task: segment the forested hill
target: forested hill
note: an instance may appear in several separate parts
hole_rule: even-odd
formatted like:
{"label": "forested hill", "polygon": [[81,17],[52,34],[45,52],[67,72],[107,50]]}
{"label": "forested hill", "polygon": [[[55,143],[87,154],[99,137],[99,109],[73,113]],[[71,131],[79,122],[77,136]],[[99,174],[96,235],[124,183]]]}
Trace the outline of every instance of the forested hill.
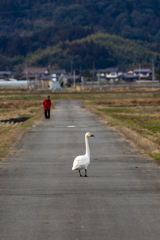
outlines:
{"label": "forested hill", "polygon": [[70,71],[70,61],[72,60],[74,68],[79,69],[81,66],[81,69],[93,69],[93,62],[96,69],[104,68],[108,67],[119,66],[124,72],[131,65],[137,68],[140,62],[142,67],[151,67],[151,62],[153,58],[155,61],[155,66],[159,68],[160,64],[160,54],[148,50],[148,48],[142,44],[136,44],[134,40],[129,40],[113,35],[98,33],[100,34],[93,34],[79,40],[59,42],[59,43],[53,46],[49,46],[44,49],[39,49],[35,52],[31,52],[24,57],[22,56],[15,56],[11,58],[4,56],[0,55],[0,69],[4,69],[9,67],[10,69],[14,67],[19,70],[24,68],[25,62],[30,66],[47,66],[49,62],[54,69],[61,68]]}
{"label": "forested hill", "polygon": [[57,25],[80,26],[93,26],[95,32],[100,31],[119,35],[126,38],[139,39],[147,41],[158,41],[160,37],[160,0],[66,0],[13,0],[1,0],[0,5],[0,34],[12,34],[13,32],[17,32],[21,35],[34,31],[40,30],[51,25],[57,26]]}
{"label": "forested hill", "polygon": [[[91,48],[96,49],[93,57],[93,51],[88,50],[83,68],[86,68],[93,64],[92,61],[97,61],[97,67],[103,67],[101,63],[103,62],[104,67],[108,65],[114,65],[125,64],[127,60],[124,54],[129,55],[129,63],[144,62],[149,62],[152,60],[147,56],[152,56],[160,52],[160,0],[66,0],[0,0],[0,69],[12,68],[18,64],[24,64],[28,56],[36,56],[36,62],[32,61],[31,64],[45,65],[49,62],[54,64],[56,58],[59,63],[59,67],[65,67],[68,57],[77,57],[76,62],[83,65],[81,50],[86,51]],[[117,35],[117,42],[120,37],[124,39],[129,39],[133,42],[120,41],[119,50],[117,50],[115,41],[112,45],[110,41],[110,51],[107,45],[103,46],[102,41],[98,38],[93,38],[100,33],[107,34],[107,40],[109,39],[108,34],[114,35],[114,41]],[[53,48],[55,53],[48,60],[48,57],[44,58],[44,50]],[[144,46],[143,55],[138,55],[138,46]],[[131,52],[128,46],[132,45],[134,40],[137,43]],[[124,50],[121,58],[117,57],[120,49]],[[82,39],[82,42],[74,45],[74,41]],[[98,60],[100,51],[102,59]],[[159,60],[156,61],[155,64],[159,64]],[[64,54],[59,54],[61,50]],[[60,61],[61,57],[64,61]]]}

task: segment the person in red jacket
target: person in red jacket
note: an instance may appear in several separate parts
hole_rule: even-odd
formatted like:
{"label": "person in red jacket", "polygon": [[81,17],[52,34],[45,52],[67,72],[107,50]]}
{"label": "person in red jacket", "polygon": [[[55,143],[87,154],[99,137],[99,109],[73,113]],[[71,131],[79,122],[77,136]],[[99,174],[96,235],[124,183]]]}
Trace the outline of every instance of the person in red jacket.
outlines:
{"label": "person in red jacket", "polygon": [[51,103],[50,96],[47,96],[46,100],[45,98],[42,104],[44,109],[44,114],[46,119],[50,119],[50,113]]}

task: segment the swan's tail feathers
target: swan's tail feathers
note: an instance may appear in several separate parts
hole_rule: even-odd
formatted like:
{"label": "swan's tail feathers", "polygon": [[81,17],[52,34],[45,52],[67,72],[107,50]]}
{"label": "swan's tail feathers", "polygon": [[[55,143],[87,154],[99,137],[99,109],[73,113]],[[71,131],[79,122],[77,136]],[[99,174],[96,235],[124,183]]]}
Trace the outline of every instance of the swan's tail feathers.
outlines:
{"label": "swan's tail feathers", "polygon": [[72,170],[78,170],[82,159],[83,159],[84,156],[77,156],[74,160]]}
{"label": "swan's tail feathers", "polygon": [[77,170],[77,166],[78,167],[75,163],[72,168],[72,170]]}

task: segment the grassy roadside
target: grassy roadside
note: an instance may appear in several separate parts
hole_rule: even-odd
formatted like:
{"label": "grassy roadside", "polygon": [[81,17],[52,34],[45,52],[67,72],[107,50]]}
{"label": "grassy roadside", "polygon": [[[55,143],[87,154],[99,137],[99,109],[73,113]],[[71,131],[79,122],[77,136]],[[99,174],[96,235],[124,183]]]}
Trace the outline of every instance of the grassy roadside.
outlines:
{"label": "grassy roadside", "polygon": [[13,144],[17,143],[21,136],[23,132],[27,131],[30,127],[38,123],[41,119],[43,115],[42,107],[40,106],[28,107],[24,108],[22,105],[17,109],[14,108],[10,109],[11,108],[4,109],[0,109],[0,120],[22,117],[30,117],[30,119],[25,122],[12,124],[14,123],[9,123],[3,124],[5,123],[0,123],[0,161],[1,161],[11,152]]}
{"label": "grassy roadside", "polygon": [[[144,154],[157,160],[158,163],[160,163],[160,107],[157,103],[153,105],[154,99],[152,103],[151,99],[151,105],[147,105],[142,106],[140,100],[140,105],[134,105],[134,104],[127,106],[127,101],[124,108],[120,103],[118,107],[107,103],[101,105],[94,102],[95,103],[87,101],[84,105],[84,107],[93,113],[100,117],[107,123],[109,127],[112,127],[125,137],[125,139],[130,141],[135,148],[142,151]],[[147,104],[149,103],[144,103]]]}

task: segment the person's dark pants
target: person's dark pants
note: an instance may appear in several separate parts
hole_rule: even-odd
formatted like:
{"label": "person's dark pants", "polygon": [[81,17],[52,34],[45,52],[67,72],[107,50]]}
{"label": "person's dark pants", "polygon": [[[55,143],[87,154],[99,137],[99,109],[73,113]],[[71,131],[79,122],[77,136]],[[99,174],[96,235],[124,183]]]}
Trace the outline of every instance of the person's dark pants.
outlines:
{"label": "person's dark pants", "polygon": [[50,110],[44,110],[45,117],[46,119],[50,119]]}

